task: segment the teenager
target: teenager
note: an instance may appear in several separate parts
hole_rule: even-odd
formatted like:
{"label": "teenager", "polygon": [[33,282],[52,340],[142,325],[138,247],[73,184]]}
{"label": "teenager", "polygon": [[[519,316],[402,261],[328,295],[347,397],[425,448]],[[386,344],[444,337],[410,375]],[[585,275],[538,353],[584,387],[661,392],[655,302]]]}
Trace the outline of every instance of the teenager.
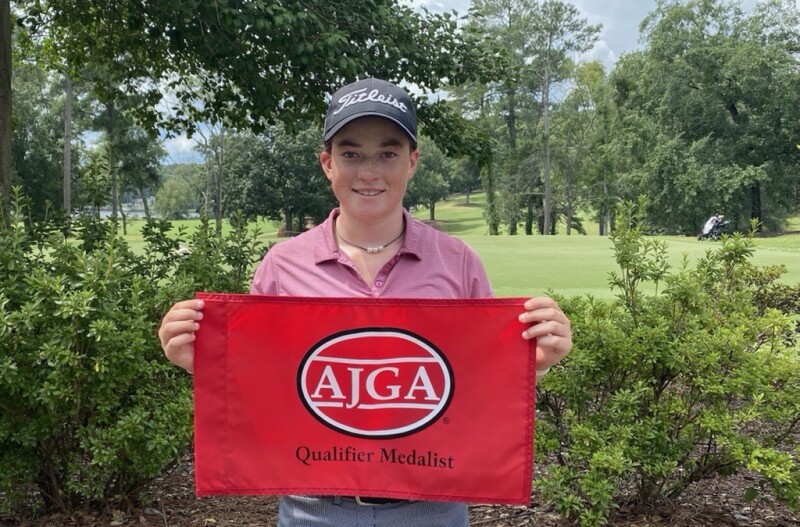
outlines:
{"label": "teenager", "polygon": [[[460,240],[415,220],[402,206],[406,188],[415,171],[420,154],[417,145],[417,118],[411,99],[403,89],[386,81],[370,78],[347,85],[333,95],[326,117],[320,163],[339,204],[322,224],[272,247],[256,270],[251,289],[251,294],[318,297],[434,298],[485,298],[493,295],[486,273],[476,252]],[[363,497],[283,496],[279,508],[279,527],[364,526],[465,527],[468,523],[467,504]],[[527,299],[519,321],[530,325],[519,338],[536,339],[537,379],[569,353],[572,345],[570,322],[554,300],[544,297]],[[194,366],[194,338],[202,318],[203,301],[188,300],[176,303],[165,316],[158,334],[167,359],[192,373]],[[461,325],[480,321],[453,320],[454,332]]]}

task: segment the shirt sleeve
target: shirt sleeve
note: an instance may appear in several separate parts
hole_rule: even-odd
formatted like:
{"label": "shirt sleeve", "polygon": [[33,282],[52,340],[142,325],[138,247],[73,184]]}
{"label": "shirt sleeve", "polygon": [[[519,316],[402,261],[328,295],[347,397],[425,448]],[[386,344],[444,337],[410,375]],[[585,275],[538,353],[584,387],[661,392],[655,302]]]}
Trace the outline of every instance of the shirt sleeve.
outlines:
{"label": "shirt sleeve", "polygon": [[480,258],[476,251],[470,247],[465,245],[465,252],[463,260],[464,283],[467,297],[472,298],[490,298],[494,297],[493,291],[487,274]]}

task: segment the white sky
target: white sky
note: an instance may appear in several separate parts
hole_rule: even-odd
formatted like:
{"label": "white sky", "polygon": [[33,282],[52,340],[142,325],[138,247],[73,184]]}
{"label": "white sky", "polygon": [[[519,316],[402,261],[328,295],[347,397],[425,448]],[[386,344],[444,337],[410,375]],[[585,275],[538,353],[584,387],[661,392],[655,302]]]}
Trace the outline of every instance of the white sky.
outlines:
{"label": "white sky", "polygon": [[[584,58],[591,60],[598,60],[605,64],[607,69],[610,69],[623,52],[636,50],[639,45],[639,25],[646,15],[656,7],[656,0],[565,0],[578,8],[590,24],[602,24],[600,36],[595,48]],[[470,4],[470,0],[402,0],[413,6],[426,8],[432,12],[456,11],[460,15],[466,15]],[[745,10],[751,9],[758,0],[739,0]],[[795,0],[798,9],[800,9],[800,0]]]}
{"label": "white sky", "polygon": [[[656,6],[656,0],[570,0],[580,10],[589,23],[603,25],[600,36],[595,48],[584,58],[602,61],[609,70],[623,52],[636,50],[638,44],[638,27],[643,18]],[[411,5],[417,7],[422,6],[433,12],[441,12],[454,10],[460,14],[466,14],[470,4],[470,0],[405,0]]]}

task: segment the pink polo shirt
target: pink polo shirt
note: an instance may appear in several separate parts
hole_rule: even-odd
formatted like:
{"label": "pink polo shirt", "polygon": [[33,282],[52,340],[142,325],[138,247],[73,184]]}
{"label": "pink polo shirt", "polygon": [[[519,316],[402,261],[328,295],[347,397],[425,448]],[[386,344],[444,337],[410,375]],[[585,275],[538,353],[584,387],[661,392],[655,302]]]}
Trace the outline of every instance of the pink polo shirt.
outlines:
{"label": "pink polo shirt", "polygon": [[349,257],[339,249],[334,236],[333,221],[340,211],[335,208],[323,223],[295,237],[279,243],[268,251],[255,273],[250,294],[317,297],[449,298],[485,298],[493,296],[486,272],[476,252],[462,241],[439,231],[413,218],[407,211],[403,211],[406,227],[403,245],[397,254],[380,270],[373,283],[368,284],[361,278]]}

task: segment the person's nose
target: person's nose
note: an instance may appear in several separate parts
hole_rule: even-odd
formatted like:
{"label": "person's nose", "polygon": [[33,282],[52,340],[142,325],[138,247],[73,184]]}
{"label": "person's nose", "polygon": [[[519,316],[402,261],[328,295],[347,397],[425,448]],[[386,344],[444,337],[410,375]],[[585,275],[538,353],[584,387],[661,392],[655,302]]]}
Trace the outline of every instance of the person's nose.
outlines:
{"label": "person's nose", "polygon": [[379,176],[381,169],[380,160],[376,157],[363,157],[358,167],[358,176],[360,179],[367,180],[375,179]]}

